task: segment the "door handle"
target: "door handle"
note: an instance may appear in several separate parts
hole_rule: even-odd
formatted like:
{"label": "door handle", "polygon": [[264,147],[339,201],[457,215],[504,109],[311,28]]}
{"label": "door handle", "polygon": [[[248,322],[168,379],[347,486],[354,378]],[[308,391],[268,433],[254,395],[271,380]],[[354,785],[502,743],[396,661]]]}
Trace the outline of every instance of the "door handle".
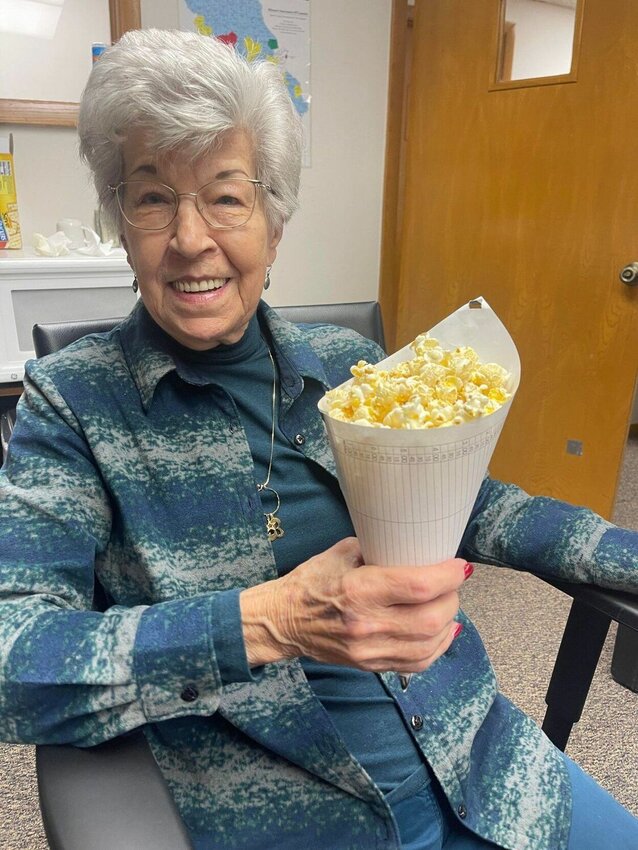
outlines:
{"label": "door handle", "polygon": [[620,272],[619,277],[622,282],[629,286],[638,286],[638,262],[634,262],[625,266]]}

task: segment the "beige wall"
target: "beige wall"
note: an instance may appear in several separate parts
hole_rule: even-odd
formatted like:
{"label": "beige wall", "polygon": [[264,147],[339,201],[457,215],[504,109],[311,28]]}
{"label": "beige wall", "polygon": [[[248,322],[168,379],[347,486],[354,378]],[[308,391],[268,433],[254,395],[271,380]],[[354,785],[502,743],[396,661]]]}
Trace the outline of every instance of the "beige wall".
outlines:
{"label": "beige wall", "polygon": [[[378,288],[391,0],[312,0],[311,11],[312,166],[302,170],[301,208],[286,230],[272,276],[270,299],[273,305],[375,299]],[[30,244],[34,230],[50,235],[60,217],[74,216],[91,225],[95,200],[86,172],[77,159],[75,129],[0,125],[0,135],[13,131],[18,197],[25,244]],[[173,0],[142,0],[142,25],[177,25],[177,3]]]}

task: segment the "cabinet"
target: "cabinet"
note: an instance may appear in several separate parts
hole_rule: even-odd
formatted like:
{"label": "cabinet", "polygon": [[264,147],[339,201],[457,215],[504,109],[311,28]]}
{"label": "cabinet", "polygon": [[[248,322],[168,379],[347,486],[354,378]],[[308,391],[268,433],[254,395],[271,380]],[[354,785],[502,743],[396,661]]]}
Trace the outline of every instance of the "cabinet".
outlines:
{"label": "cabinet", "polygon": [[0,388],[22,381],[25,361],[34,357],[31,333],[33,324],[87,319],[116,318],[128,314],[135,303],[136,296],[131,287],[133,275],[122,249],[115,250],[107,257],[89,257],[73,253],[65,257],[48,258],[35,255],[31,248],[20,251],[0,251]]}

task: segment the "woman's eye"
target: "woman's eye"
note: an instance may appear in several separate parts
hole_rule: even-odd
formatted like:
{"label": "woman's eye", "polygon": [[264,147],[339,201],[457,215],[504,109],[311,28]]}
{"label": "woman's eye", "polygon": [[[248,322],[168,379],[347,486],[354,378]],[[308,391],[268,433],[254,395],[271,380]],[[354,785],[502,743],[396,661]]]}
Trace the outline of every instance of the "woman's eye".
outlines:
{"label": "woman's eye", "polygon": [[229,194],[225,194],[218,197],[215,203],[226,205],[236,205],[241,204],[241,200],[237,197]]}
{"label": "woman's eye", "polygon": [[154,193],[147,193],[141,196],[138,200],[138,204],[143,206],[146,205],[155,205],[170,204],[171,200],[168,196],[158,193],[152,192]]}

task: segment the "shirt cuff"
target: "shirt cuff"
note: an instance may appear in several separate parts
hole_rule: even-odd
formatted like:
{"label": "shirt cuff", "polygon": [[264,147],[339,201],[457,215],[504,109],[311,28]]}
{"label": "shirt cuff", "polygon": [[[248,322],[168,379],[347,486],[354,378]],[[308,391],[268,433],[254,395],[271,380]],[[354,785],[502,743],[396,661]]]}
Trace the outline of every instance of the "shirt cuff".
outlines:
{"label": "shirt cuff", "polygon": [[260,680],[263,674],[263,667],[249,668],[245,648],[239,598],[242,588],[235,588],[227,591],[222,591],[215,594],[212,601],[212,622],[213,640],[220,678],[223,685],[244,682],[255,682]]}
{"label": "shirt cuff", "polygon": [[134,668],[144,715],[149,723],[190,714],[209,715],[217,711],[222,689],[212,635],[210,595],[203,595],[188,599],[167,601],[150,606],[143,612],[135,635],[134,656]]}

